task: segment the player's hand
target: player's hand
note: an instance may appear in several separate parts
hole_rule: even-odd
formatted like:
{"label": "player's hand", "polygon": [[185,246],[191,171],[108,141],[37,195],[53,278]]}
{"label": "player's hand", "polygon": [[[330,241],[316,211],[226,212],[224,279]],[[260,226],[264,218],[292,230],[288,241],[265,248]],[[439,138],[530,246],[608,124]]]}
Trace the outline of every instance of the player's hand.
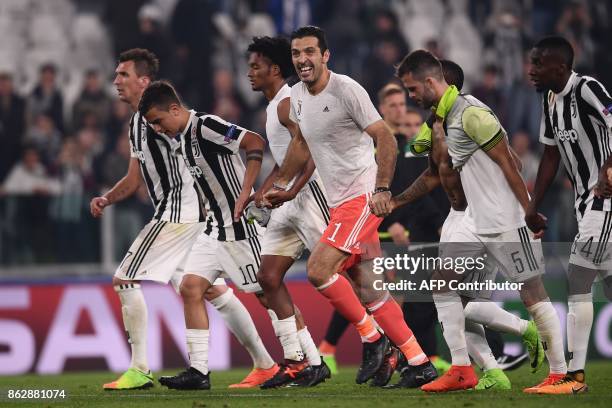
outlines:
{"label": "player's hand", "polygon": [[111,204],[110,203],[106,197],[96,197],[91,200],[90,205],[90,211],[93,217],[97,218],[101,216],[103,214],[104,208]]}
{"label": "player's hand", "polygon": [[612,168],[608,168],[605,175],[600,175],[599,179],[594,191],[595,196],[599,198],[607,198],[612,197]]}
{"label": "player's hand", "polygon": [[528,227],[534,234],[534,239],[538,239],[542,238],[547,227],[547,218],[543,214],[535,212],[530,212],[525,215],[525,221]]}
{"label": "player's hand", "polygon": [[373,194],[369,202],[369,206],[373,214],[379,217],[385,217],[389,215],[392,211],[391,206],[391,191],[384,191]]}
{"label": "player's hand", "polygon": [[295,198],[295,194],[290,191],[281,190],[273,187],[268,192],[264,194],[264,205],[268,208],[277,208],[281,206],[284,202],[289,201]]}
{"label": "player's hand", "polygon": [[239,221],[244,209],[246,206],[249,200],[250,193],[247,191],[245,192],[241,192],[235,203],[234,214],[234,222],[238,222]]}
{"label": "player's hand", "polygon": [[410,241],[406,233],[404,226],[397,222],[395,222],[388,228],[387,232],[389,233],[394,244],[401,247],[409,247]]}

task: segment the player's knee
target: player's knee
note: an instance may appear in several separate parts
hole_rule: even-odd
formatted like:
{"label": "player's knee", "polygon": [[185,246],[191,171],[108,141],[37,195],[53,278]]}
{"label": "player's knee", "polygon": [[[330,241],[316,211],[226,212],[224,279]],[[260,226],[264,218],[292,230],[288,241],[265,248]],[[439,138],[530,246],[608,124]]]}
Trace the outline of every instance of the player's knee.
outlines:
{"label": "player's knee", "polygon": [[311,284],[317,287],[322,285],[328,281],[330,273],[325,267],[321,261],[312,256],[308,260],[307,268],[308,278]]}
{"label": "player's knee", "polygon": [[548,298],[548,295],[542,281],[539,276],[523,281],[523,284],[519,292],[521,298],[523,302],[526,306],[530,306],[535,304]]}
{"label": "player's knee", "polygon": [[280,286],[282,282],[282,277],[277,274],[271,272],[267,269],[261,268],[257,274],[257,279],[260,285],[266,292],[272,290],[277,290]]}
{"label": "player's knee", "polygon": [[181,284],[180,289],[180,293],[182,298],[184,302],[198,302],[202,301],[204,294],[199,283],[195,281],[187,279],[184,279]]}

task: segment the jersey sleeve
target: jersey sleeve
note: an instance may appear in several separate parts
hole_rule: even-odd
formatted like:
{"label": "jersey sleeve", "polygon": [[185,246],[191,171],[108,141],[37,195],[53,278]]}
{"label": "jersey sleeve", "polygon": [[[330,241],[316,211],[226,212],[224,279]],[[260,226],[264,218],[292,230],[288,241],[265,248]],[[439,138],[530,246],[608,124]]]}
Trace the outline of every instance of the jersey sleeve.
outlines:
{"label": "jersey sleeve", "polygon": [[362,86],[355,82],[343,84],[343,102],[348,112],[351,117],[362,131],[372,124],[382,119],[379,113],[374,106],[366,90]]}
{"label": "jersey sleeve", "polygon": [[467,135],[485,151],[492,149],[504,136],[504,133],[498,119],[489,110],[474,106],[467,107],[462,115],[462,120],[464,129]]}
{"label": "jersey sleeve", "polygon": [[138,156],[135,147],[135,138],[133,126],[133,118],[130,122],[128,136],[129,143],[130,149],[130,157],[133,158],[138,158]]}
{"label": "jersey sleeve", "polygon": [[556,143],[551,123],[549,108],[549,102],[550,92],[548,92],[543,96],[542,103],[542,113],[541,117],[540,130],[539,141],[543,144],[552,146],[556,145]]}
{"label": "jersey sleeve", "polygon": [[581,95],[585,102],[592,106],[598,113],[609,129],[612,128],[612,99],[601,83],[594,79],[590,79],[582,86]]}
{"label": "jersey sleeve", "polygon": [[239,151],[240,142],[247,132],[247,130],[234,124],[230,123],[219,117],[214,115],[205,115],[200,122],[198,136],[213,143],[228,149],[235,154]]}

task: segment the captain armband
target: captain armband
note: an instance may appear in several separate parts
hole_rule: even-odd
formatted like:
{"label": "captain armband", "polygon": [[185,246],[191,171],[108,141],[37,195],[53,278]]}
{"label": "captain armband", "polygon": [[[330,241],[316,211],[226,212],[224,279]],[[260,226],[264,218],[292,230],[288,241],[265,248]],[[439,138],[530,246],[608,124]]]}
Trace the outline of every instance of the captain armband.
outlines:
{"label": "captain armband", "polygon": [[248,150],[246,153],[246,160],[248,161],[253,160],[261,162],[263,159],[263,150]]}

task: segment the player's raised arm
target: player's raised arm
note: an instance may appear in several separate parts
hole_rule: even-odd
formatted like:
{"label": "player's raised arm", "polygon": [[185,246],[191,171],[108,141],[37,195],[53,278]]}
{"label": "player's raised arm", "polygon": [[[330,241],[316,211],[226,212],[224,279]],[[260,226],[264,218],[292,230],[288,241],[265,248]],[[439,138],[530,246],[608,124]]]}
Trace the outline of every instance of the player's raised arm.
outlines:
{"label": "player's raised arm", "polygon": [[242,185],[242,189],[238,198],[236,201],[234,211],[234,221],[238,221],[248,200],[255,181],[261,169],[263,157],[263,152],[265,148],[265,140],[258,134],[253,132],[247,131],[240,143],[240,148],[246,151],[246,169]]}
{"label": "player's raised arm", "polygon": [[93,198],[90,203],[90,213],[96,218],[101,216],[105,207],[125,199],[135,193],[142,181],[139,168],[138,159],[132,157],[130,160],[128,170],[125,176],[116,183],[107,193],[102,196]]}

